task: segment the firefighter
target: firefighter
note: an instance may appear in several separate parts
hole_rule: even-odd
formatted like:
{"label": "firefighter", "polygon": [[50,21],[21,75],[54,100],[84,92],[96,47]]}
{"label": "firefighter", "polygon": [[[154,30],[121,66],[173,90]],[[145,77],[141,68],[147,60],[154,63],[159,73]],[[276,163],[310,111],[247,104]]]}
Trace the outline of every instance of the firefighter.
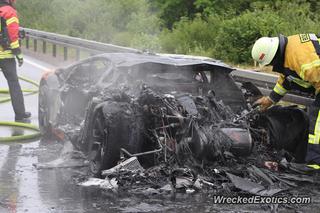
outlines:
{"label": "firefighter", "polygon": [[309,115],[310,119],[309,126],[309,132],[308,141],[301,141],[299,145],[300,155],[296,156],[299,162],[305,160],[315,168],[320,168],[317,164],[320,164],[320,147],[319,143],[320,135],[320,68],[320,46],[318,37],[314,34],[299,34],[286,37],[280,34],[278,37],[262,37],[256,41],[252,49],[252,56],[254,60],[258,62],[261,67],[268,65],[273,65],[273,71],[280,73],[278,80],[275,86],[269,96],[265,96],[257,100],[255,104],[260,106],[262,110],[265,110],[280,100],[289,90],[293,89],[315,94],[315,99],[313,103],[309,108]]}
{"label": "firefighter", "polygon": [[0,27],[0,68],[4,75],[8,83],[12,104],[15,114],[15,121],[24,122],[28,122],[31,116],[31,112],[26,112],[25,109],[23,94],[18,79],[17,73],[16,62],[15,58],[17,59],[19,67],[23,65],[23,58],[20,47],[19,42],[19,20],[17,16],[16,10],[13,5],[15,2],[15,0],[0,0],[0,16],[1,20]]}

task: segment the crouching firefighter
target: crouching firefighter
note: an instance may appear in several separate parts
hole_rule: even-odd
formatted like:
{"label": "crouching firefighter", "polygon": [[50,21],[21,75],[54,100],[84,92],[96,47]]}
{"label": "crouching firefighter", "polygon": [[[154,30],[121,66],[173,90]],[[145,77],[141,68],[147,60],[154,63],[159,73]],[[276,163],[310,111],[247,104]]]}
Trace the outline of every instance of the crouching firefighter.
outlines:
{"label": "crouching firefighter", "polygon": [[16,64],[15,57],[17,60],[20,67],[23,63],[23,59],[19,43],[19,20],[17,16],[16,10],[13,5],[16,0],[0,0],[0,16],[1,20],[0,25],[0,68],[4,75],[8,83],[12,104],[15,114],[15,120],[22,122],[28,122],[28,117],[30,119],[31,113],[25,111],[25,108],[23,94],[18,80]]}
{"label": "crouching firefighter", "polygon": [[312,105],[309,109],[309,115],[310,119],[309,126],[309,132],[308,141],[301,141],[299,145],[300,152],[298,157],[300,161],[306,160],[313,168],[320,169],[320,96],[320,49],[319,40],[315,34],[299,34],[286,37],[282,35],[278,37],[262,37],[256,41],[252,49],[252,56],[254,60],[258,62],[260,66],[271,65],[273,66],[273,71],[280,73],[276,86],[273,89],[269,96],[265,96],[257,100],[255,104],[260,105],[261,109],[265,110],[275,103],[279,101],[289,90],[293,89],[315,94],[315,99]]}

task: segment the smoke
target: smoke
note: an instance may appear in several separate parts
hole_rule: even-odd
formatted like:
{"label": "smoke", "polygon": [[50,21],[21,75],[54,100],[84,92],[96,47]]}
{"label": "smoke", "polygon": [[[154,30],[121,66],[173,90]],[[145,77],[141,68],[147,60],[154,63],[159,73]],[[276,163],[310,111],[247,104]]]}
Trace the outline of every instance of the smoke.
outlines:
{"label": "smoke", "polygon": [[150,49],[155,50],[159,49],[158,37],[160,26],[160,21],[156,14],[150,10],[149,2],[146,0],[134,0],[130,1],[124,0],[59,0],[31,0],[27,1],[19,1],[17,5],[21,20],[22,26],[30,28],[63,34],[87,39],[97,41],[142,49]]}

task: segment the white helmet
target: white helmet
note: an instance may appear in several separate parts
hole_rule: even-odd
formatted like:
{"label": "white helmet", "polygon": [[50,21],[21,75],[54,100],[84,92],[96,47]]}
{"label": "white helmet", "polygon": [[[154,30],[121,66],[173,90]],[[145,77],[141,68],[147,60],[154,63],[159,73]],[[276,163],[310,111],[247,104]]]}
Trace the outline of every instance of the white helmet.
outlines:
{"label": "white helmet", "polygon": [[253,47],[251,52],[252,56],[253,59],[259,63],[260,67],[270,64],[276,54],[279,44],[279,38],[277,37],[262,37],[256,41]]}

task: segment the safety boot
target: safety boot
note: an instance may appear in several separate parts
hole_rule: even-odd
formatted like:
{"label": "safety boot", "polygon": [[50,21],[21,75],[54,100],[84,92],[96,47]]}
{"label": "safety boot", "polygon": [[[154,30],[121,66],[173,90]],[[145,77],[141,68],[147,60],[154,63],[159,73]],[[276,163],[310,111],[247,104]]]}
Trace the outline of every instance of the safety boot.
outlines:
{"label": "safety boot", "polygon": [[29,112],[25,112],[25,113],[21,115],[17,115],[15,116],[15,120],[16,122],[29,123],[31,122],[30,117],[31,117],[31,113]]}

